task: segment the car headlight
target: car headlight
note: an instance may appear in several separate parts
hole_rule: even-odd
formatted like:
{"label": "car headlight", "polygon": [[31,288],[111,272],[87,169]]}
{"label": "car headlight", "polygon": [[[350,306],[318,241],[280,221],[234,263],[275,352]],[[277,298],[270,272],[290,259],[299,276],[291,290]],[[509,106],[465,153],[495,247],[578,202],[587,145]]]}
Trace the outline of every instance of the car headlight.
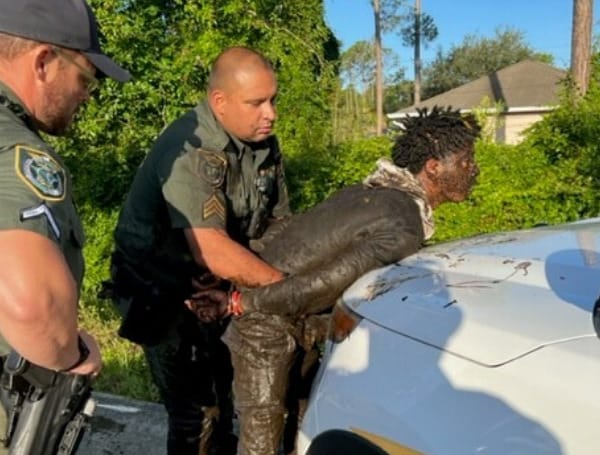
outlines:
{"label": "car headlight", "polygon": [[340,297],[337,302],[332,311],[331,324],[328,336],[329,340],[335,343],[338,343],[344,340],[355,328],[363,318],[359,315],[350,309],[348,307]]}

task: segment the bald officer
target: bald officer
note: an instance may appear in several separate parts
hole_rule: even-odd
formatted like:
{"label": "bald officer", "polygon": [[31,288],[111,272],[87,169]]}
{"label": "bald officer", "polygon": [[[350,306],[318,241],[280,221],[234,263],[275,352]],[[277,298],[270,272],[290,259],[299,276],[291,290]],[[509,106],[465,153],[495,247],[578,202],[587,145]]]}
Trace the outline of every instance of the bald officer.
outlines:
{"label": "bald officer", "polygon": [[113,275],[115,302],[123,315],[121,335],[143,346],[154,379],[169,415],[168,450],[169,455],[202,454],[212,450],[228,453],[235,453],[235,442],[231,436],[232,403],[229,397],[232,375],[227,348],[219,339],[224,327],[220,324],[199,324],[194,315],[185,308],[184,301],[192,291],[192,278],[202,279],[207,274],[239,285],[254,286],[277,282],[284,275],[247,249],[250,239],[259,237],[269,221],[289,214],[288,196],[284,180],[283,161],[273,129],[276,117],[275,104],[277,85],[272,63],[256,51],[241,46],[224,50],[216,59],[210,72],[206,99],[167,127],[157,140],[138,170],[121,212],[115,233],[116,249],[113,259]]}

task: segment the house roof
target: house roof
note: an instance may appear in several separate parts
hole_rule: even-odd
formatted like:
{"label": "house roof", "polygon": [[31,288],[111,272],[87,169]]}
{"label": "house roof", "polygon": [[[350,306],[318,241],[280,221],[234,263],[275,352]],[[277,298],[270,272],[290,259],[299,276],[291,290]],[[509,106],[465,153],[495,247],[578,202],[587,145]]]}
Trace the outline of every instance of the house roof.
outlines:
{"label": "house roof", "polygon": [[425,100],[420,103],[388,115],[390,119],[398,118],[414,112],[419,108],[424,107],[431,108],[435,105],[442,106],[451,106],[456,109],[469,110],[481,105],[482,100],[487,97],[493,104],[500,102],[510,111],[516,111],[528,109],[535,110],[544,110],[551,106],[558,104],[559,82],[566,77],[567,72],[538,61],[528,60],[523,60],[463,85]]}

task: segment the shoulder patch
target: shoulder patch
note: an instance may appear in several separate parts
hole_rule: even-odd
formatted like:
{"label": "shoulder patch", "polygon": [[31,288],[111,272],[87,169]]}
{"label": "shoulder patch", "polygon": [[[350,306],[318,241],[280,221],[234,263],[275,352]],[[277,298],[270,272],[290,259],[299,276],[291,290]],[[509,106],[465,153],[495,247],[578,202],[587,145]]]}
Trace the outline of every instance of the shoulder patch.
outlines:
{"label": "shoulder patch", "polygon": [[65,195],[66,173],[60,164],[46,152],[22,146],[17,146],[15,156],[15,169],[17,174],[34,193],[44,200],[58,201],[63,199]]}
{"label": "shoulder patch", "polygon": [[227,159],[215,152],[207,151],[202,149],[198,149],[200,156],[198,174],[208,183],[214,187],[218,187],[222,185],[224,181],[227,169]]}

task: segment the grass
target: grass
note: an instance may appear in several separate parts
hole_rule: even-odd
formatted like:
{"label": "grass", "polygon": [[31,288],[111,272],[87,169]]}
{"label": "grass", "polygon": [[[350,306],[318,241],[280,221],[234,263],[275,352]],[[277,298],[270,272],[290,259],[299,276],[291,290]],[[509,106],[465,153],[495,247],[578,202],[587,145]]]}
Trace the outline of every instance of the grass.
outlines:
{"label": "grass", "polygon": [[94,389],[102,392],[125,396],[141,400],[158,402],[159,398],[157,390],[151,378],[142,349],[137,345],[118,336],[118,330],[121,319],[109,300],[87,299],[82,304],[80,310],[80,326],[94,335],[98,341],[104,362],[103,369],[94,384]]}

